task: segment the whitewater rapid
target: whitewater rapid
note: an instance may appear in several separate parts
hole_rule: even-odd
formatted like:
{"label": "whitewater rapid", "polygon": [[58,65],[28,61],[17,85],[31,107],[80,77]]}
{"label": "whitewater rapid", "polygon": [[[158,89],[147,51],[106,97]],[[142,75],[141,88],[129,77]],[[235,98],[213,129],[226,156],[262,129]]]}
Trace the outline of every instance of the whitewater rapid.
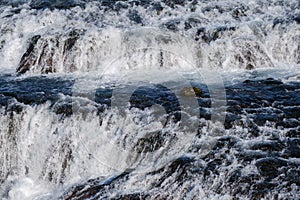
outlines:
{"label": "whitewater rapid", "polygon": [[297,0],[270,1],[260,0],[228,0],[214,1],[176,0],[138,1],[90,0],[46,1],[42,0],[0,1],[0,198],[6,199],[225,199],[298,199],[300,191],[300,142],[299,138],[300,124],[300,25],[300,6]]}

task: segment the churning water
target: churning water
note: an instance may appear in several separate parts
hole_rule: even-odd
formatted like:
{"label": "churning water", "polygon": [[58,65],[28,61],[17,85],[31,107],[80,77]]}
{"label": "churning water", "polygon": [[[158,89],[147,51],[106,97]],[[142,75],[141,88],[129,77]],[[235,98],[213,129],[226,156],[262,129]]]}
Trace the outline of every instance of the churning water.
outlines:
{"label": "churning water", "polygon": [[208,1],[204,0],[131,0],[127,1],[105,0],[51,0],[15,0],[11,1],[1,0],[0,5],[0,199],[206,199],[300,199],[300,2],[296,0],[237,0]]}

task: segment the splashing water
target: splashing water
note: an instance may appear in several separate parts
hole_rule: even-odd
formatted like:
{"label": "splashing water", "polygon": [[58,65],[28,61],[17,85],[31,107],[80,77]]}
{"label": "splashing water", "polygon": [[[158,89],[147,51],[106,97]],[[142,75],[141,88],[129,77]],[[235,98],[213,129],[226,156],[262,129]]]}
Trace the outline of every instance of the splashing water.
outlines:
{"label": "splashing water", "polygon": [[298,199],[300,191],[300,142],[299,138],[300,124],[299,67],[300,59],[300,6],[298,0],[270,1],[259,0],[249,1],[196,1],[192,0],[126,1],[82,0],[54,1],[37,0],[25,1],[0,1],[0,4],[0,193],[1,199]]}

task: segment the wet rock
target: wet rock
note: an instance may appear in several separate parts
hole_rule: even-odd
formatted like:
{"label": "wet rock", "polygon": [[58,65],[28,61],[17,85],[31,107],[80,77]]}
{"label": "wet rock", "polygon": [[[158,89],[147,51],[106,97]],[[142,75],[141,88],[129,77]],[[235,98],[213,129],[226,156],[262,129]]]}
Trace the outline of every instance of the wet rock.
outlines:
{"label": "wet rock", "polygon": [[246,66],[246,69],[249,70],[253,70],[254,69],[254,65],[250,63],[249,62]]}
{"label": "wet rock", "polygon": [[73,81],[58,78],[36,77],[30,77],[22,79],[11,82],[2,83],[2,87],[0,87],[0,94],[1,94],[7,97],[14,98],[19,102],[24,104],[31,105],[41,104],[47,101],[55,102],[62,96],[60,94],[71,95],[72,89]]}
{"label": "wet rock", "polygon": [[211,111],[209,109],[203,108],[201,106],[200,111],[200,118],[205,118],[203,119],[210,120],[211,118]]}
{"label": "wet rock", "polygon": [[294,128],[287,131],[286,136],[292,138],[300,138],[300,127],[296,127],[298,128]]}
{"label": "wet rock", "polygon": [[213,146],[213,150],[225,148],[230,148],[234,147],[239,140],[237,138],[230,136],[224,136],[220,138],[219,138],[216,143],[214,147]]}
{"label": "wet rock", "polygon": [[209,98],[198,98],[197,101],[198,99],[198,104],[200,107],[211,108],[211,99]]}
{"label": "wet rock", "polygon": [[158,149],[163,146],[164,140],[164,136],[162,132],[160,131],[156,132],[147,134],[147,136],[143,138],[140,138],[137,143],[135,148],[138,153],[142,153],[152,152]]}
{"label": "wet rock", "polygon": [[246,150],[242,151],[237,154],[238,158],[242,160],[247,162],[251,162],[251,161],[264,158],[268,156],[268,154],[264,152],[258,151],[249,150]]}
{"label": "wet rock", "polygon": [[73,48],[76,42],[79,38],[79,31],[75,30],[71,31],[68,35],[69,37],[65,40],[64,45],[64,54],[69,51]]}
{"label": "wet rock", "polygon": [[108,106],[111,106],[111,98],[113,94],[113,89],[107,88],[98,88],[97,90],[96,88],[95,97],[94,96],[95,100],[96,103]]}
{"label": "wet rock", "polygon": [[100,197],[102,193],[105,189],[106,186],[111,186],[118,183],[118,181],[122,181],[120,180],[125,179],[130,174],[132,170],[129,170],[124,172],[119,175],[111,177],[111,178],[104,181],[100,178],[92,179],[89,180],[85,183],[78,185],[75,186],[71,188],[64,194],[63,194],[61,198],[67,200],[74,200],[87,199],[91,198],[96,199]]}
{"label": "wet rock", "polygon": [[47,8],[52,10],[55,9],[69,9],[73,7],[79,6],[83,6],[84,5],[83,3],[79,1],[69,0],[62,1],[58,0],[51,0],[53,1],[47,0],[32,0],[30,6],[34,9],[45,9]]}
{"label": "wet rock", "polygon": [[56,114],[60,114],[67,117],[72,115],[73,113],[73,108],[72,103],[64,103],[60,104],[56,104],[53,109]]}
{"label": "wet rock", "polygon": [[156,10],[157,14],[160,14],[161,11],[163,11],[164,7],[162,6],[160,2],[154,2],[152,5],[152,9]]}
{"label": "wet rock", "polygon": [[[65,35],[54,35],[50,37],[48,36],[42,37],[39,35],[32,37],[28,42],[29,44],[26,51],[23,55],[20,61],[19,65],[17,69],[17,73],[22,74],[32,69],[36,72],[39,72],[43,74],[52,73],[57,72],[56,66],[61,56],[65,65],[68,66],[70,71],[75,67],[73,63],[74,56],[71,54],[77,42],[84,30],[78,30],[74,29]],[[62,45],[63,51],[61,52],[60,48]]]}
{"label": "wet rock", "polygon": [[25,109],[25,106],[21,104],[16,102],[16,103],[9,104],[6,108],[5,110],[5,114],[9,114],[10,112],[10,115],[14,113],[19,114]]}
{"label": "wet rock", "polygon": [[262,142],[259,142],[255,143],[252,145],[251,145],[250,149],[255,150],[270,151],[268,152],[278,151],[282,151],[285,147],[284,143],[279,141],[266,141]]}
{"label": "wet rock", "polygon": [[300,23],[300,13],[299,13],[294,17],[294,21],[298,23],[299,25]]}
{"label": "wet rock", "polygon": [[126,9],[130,6],[126,3],[128,2],[119,1],[115,3],[114,6],[114,10],[119,11],[122,9]]}
{"label": "wet rock", "polygon": [[17,68],[17,72],[22,74],[28,71],[32,65],[34,65],[36,61],[37,57],[33,51],[35,46],[36,45],[38,41],[41,37],[40,35],[35,35],[37,36],[33,36],[30,40],[29,38],[28,44],[29,43],[26,51],[23,55],[19,64],[19,67]]}
{"label": "wet rock", "polygon": [[172,120],[176,122],[180,121],[181,117],[181,115],[180,111],[181,111],[179,102],[175,94],[172,93],[172,91],[165,87],[161,85],[156,85],[153,87],[141,87],[136,90],[132,95],[130,99],[131,108],[135,107],[144,110],[145,108],[149,108],[154,105],[159,105],[163,107],[168,115],[168,117],[167,121]]}
{"label": "wet rock", "polygon": [[228,177],[227,181],[230,183],[234,183],[240,180],[242,176],[242,174],[241,169],[238,169],[234,171],[229,174]]}
{"label": "wet rock", "polygon": [[292,184],[294,183],[298,186],[300,186],[300,170],[298,169],[289,169],[286,173],[286,177],[284,179],[290,183]]}
{"label": "wet rock", "polygon": [[195,40],[197,41],[201,39],[206,42],[208,42],[208,37],[206,33],[206,28],[202,27],[200,28],[198,28],[195,36]]}
{"label": "wet rock", "polygon": [[236,19],[240,19],[239,18],[247,15],[245,13],[247,9],[245,6],[241,6],[236,8],[232,11],[232,17]]}
{"label": "wet rock", "polygon": [[296,158],[300,158],[300,139],[296,138],[298,139],[288,139],[287,142],[287,147],[285,151],[284,150],[284,154],[289,158],[292,157]]}
{"label": "wet rock", "polygon": [[237,169],[237,170],[230,174],[230,178],[228,181],[232,189],[230,190],[232,190],[231,194],[235,196],[238,196],[243,195],[247,196],[249,195],[249,191],[251,191],[251,186],[258,182],[260,178],[260,176],[256,174],[252,174],[244,175],[241,173],[240,175],[240,169]]}
{"label": "wet rock", "polygon": [[206,167],[204,169],[204,177],[211,176],[209,175],[214,174],[218,175],[219,174],[218,167],[219,166],[222,164],[222,159],[215,159],[207,163]]}
{"label": "wet rock", "polygon": [[279,122],[279,123],[276,124],[277,128],[279,126],[286,128],[295,128],[299,126],[300,126],[300,121],[295,119],[284,119],[284,120]]}
{"label": "wet rock", "polygon": [[24,73],[31,69],[32,66],[38,66],[40,69],[41,73],[46,73],[44,74],[55,72],[56,70],[53,64],[53,56],[55,52],[55,49],[59,48],[58,47],[58,38],[45,39],[40,37],[41,36],[36,36],[30,40],[30,44],[26,51],[23,55],[17,69],[17,73]]}
{"label": "wet rock", "polygon": [[195,27],[202,22],[201,21],[200,19],[190,17],[190,18],[187,19],[184,24],[185,26],[185,30],[188,30],[192,28],[193,27]]}
{"label": "wet rock", "polygon": [[196,34],[197,35],[202,35],[201,39],[205,42],[208,43],[215,41],[218,39],[222,38],[224,34],[229,34],[227,33],[232,32],[236,30],[236,27],[220,26],[215,28],[214,28],[205,32],[203,32],[204,30],[199,28]]}
{"label": "wet rock", "polygon": [[252,115],[254,121],[257,125],[261,126],[265,125],[266,121],[274,122],[278,122],[280,119],[281,118],[277,115],[265,113],[259,113],[261,114],[256,114]]}
{"label": "wet rock", "polygon": [[117,195],[117,197],[109,198],[112,200],[140,200],[149,199],[150,197],[150,195],[146,194],[138,193],[135,193],[131,194],[127,194]]}
{"label": "wet rock", "polygon": [[158,180],[155,185],[155,187],[160,187],[162,184],[167,178],[176,174],[176,178],[175,178],[174,182],[181,182],[188,176],[187,173],[188,168],[195,159],[190,157],[182,156],[171,162],[169,165],[157,170],[150,173],[148,174],[156,174],[160,173],[162,174]]}
{"label": "wet rock", "polygon": [[266,78],[268,79],[259,81],[260,83],[268,85],[281,85],[284,83],[282,81],[271,78]]}
{"label": "wet rock", "polygon": [[261,175],[269,179],[272,179],[276,177],[281,173],[279,168],[288,166],[288,162],[282,159],[270,157],[268,158],[264,158],[257,160],[257,162],[255,164],[259,171]]}
{"label": "wet rock", "polygon": [[169,30],[174,31],[178,31],[178,25],[180,24],[180,20],[172,20],[170,21],[169,21],[163,24],[162,26],[168,29]]}
{"label": "wet rock", "polygon": [[262,181],[264,182],[260,182],[255,184],[251,187],[252,192],[250,194],[250,199],[252,200],[257,199],[264,198],[267,193],[272,189],[276,187],[277,185],[278,184],[269,182],[265,181]]}
{"label": "wet rock", "polygon": [[186,0],[163,0],[164,3],[170,7],[173,8],[177,5],[180,6],[184,6]]}
{"label": "wet rock", "polygon": [[139,14],[138,11],[134,10],[130,10],[127,16],[128,16],[129,19],[134,22],[138,24],[143,24],[142,19]]}
{"label": "wet rock", "polygon": [[296,118],[294,119],[300,118],[300,106],[295,106],[293,107],[288,107],[282,108],[283,111],[286,118]]}

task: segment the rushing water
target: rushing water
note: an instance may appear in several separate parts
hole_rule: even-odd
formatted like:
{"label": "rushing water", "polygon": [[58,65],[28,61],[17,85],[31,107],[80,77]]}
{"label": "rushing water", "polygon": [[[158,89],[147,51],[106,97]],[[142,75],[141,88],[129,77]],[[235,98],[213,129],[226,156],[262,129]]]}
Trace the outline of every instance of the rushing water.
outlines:
{"label": "rushing water", "polygon": [[300,2],[296,0],[239,0],[201,1],[191,0],[134,0],[126,1],[104,0],[73,0],[61,1],[31,0],[0,1],[0,199],[202,199],[300,199]]}

